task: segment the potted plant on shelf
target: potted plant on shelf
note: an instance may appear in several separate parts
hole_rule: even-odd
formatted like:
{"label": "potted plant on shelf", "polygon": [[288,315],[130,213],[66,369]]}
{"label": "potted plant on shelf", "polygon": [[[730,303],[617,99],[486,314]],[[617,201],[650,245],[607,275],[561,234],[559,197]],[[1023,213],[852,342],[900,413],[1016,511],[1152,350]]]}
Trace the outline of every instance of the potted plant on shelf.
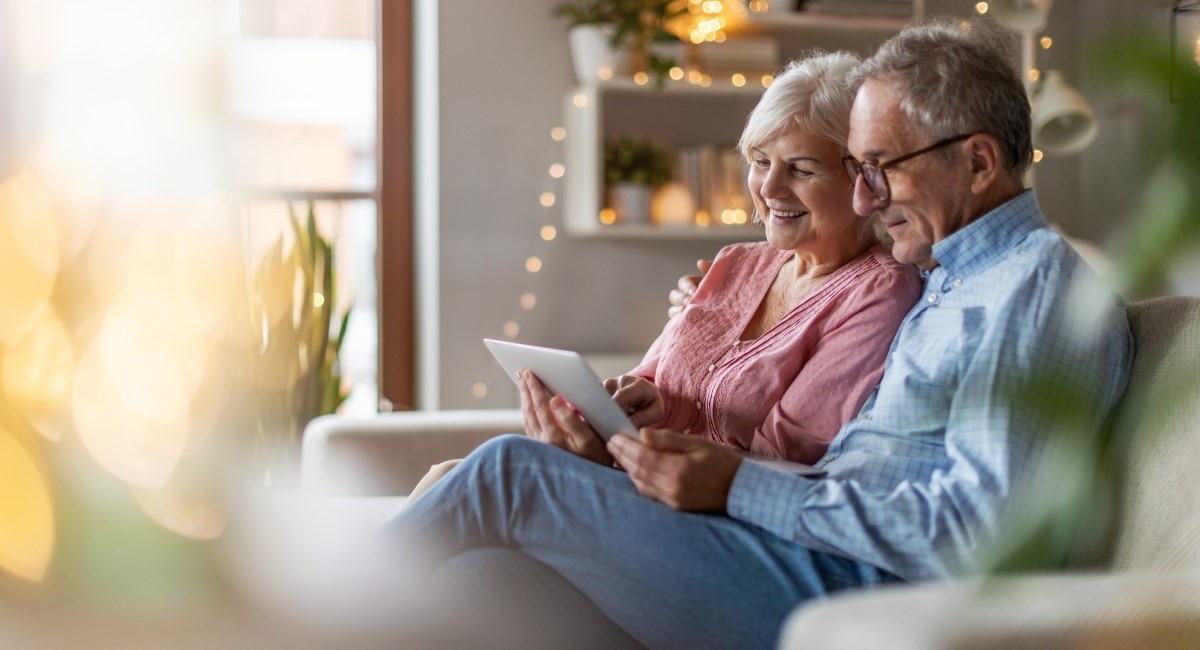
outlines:
{"label": "potted plant on shelf", "polygon": [[576,75],[579,83],[591,83],[612,75],[642,72],[653,73],[660,84],[669,70],[675,65],[677,56],[670,48],[682,46],[679,38],[668,29],[668,24],[689,12],[687,0],[574,0],[558,6],[554,13],[568,18],[571,22],[569,41]]}
{"label": "potted plant on shelf", "polygon": [[654,189],[667,183],[672,178],[672,164],[670,155],[664,147],[652,141],[624,137],[619,140],[605,144],[605,179],[608,187],[609,207],[613,209],[620,221],[627,223],[649,223],[650,201]]}

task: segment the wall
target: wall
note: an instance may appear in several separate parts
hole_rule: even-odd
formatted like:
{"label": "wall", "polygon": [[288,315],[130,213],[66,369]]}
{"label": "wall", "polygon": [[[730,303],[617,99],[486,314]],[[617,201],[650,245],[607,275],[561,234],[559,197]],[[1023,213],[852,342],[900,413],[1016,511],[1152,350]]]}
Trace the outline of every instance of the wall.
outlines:
{"label": "wall", "polygon": [[[479,339],[501,336],[504,322],[514,319],[522,325],[518,340],[588,352],[641,351],[651,343],[665,321],[666,294],[697,257],[712,255],[718,245],[710,242],[646,242],[575,240],[561,232],[553,242],[541,242],[537,233],[542,224],[561,224],[557,207],[541,208],[537,196],[562,185],[547,175],[549,164],[562,161],[562,145],[549,138],[551,128],[561,124],[562,95],[574,83],[566,41],[566,22],[549,13],[559,0],[527,0],[501,3],[472,0],[440,0],[438,14],[440,219],[438,223],[440,291],[438,356],[440,360],[439,408],[506,407],[516,403],[515,392],[486,352]],[[1096,107],[1103,128],[1097,143],[1078,157],[1046,160],[1036,168],[1040,200],[1053,221],[1069,233],[1114,250],[1119,245],[1134,191],[1103,162],[1121,154],[1136,136],[1142,115],[1131,111],[1127,99],[1107,94],[1094,74],[1080,65],[1092,36],[1135,23],[1161,24],[1166,11],[1162,1],[1058,0],[1046,31],[1056,40],[1050,51],[1038,51],[1038,67],[1061,69]],[[963,0],[927,0],[927,14],[970,15],[975,3]],[[518,306],[519,295],[529,289],[539,298],[535,309],[526,313]],[[545,267],[535,276],[525,272],[524,261],[529,255],[540,255]],[[478,381],[489,385],[484,399],[473,398],[470,387]]]}

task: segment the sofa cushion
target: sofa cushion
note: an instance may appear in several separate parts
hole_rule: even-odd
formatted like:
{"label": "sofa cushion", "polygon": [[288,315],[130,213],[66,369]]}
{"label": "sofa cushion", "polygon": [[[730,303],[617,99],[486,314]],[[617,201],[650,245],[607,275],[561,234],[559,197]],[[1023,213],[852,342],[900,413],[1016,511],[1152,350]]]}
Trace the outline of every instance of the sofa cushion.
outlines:
{"label": "sofa cushion", "polygon": [[1200,568],[1200,298],[1168,297],[1131,304],[1128,311],[1136,352],[1129,386],[1113,416],[1112,446],[1123,483],[1117,517],[1112,563],[1117,570],[1165,571]]}

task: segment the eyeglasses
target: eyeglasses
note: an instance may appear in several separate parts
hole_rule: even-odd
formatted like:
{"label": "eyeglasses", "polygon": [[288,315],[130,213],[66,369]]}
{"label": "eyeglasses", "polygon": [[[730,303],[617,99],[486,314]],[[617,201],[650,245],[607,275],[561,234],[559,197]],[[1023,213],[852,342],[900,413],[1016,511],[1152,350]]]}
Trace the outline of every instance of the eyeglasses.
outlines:
{"label": "eyeglasses", "polygon": [[848,155],[842,158],[845,169],[851,181],[855,181],[858,175],[862,175],[868,188],[879,201],[889,201],[891,193],[885,172],[889,168],[916,157],[971,137],[979,133],[971,133],[958,135],[941,140],[925,148],[898,157],[885,162],[864,161],[860,162],[852,156]]}

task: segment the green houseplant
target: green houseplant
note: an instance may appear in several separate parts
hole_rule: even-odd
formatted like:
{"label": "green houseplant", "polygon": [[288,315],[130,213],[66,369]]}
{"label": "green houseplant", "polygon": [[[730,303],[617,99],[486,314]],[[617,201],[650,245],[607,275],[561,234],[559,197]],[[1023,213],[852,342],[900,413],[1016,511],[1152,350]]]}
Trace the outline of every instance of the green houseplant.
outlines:
{"label": "green houseplant", "polygon": [[576,76],[581,83],[589,83],[608,74],[654,73],[657,82],[661,84],[670,68],[676,65],[675,56],[665,53],[654,45],[680,43],[678,37],[667,29],[668,23],[688,12],[686,0],[574,0],[557,6],[553,14],[565,17],[570,21],[571,29],[569,37]]}
{"label": "green houseplant", "polygon": [[609,205],[623,222],[642,223],[649,221],[650,199],[654,189],[669,182],[672,176],[671,154],[662,145],[650,140],[624,137],[614,142],[605,143],[604,172],[609,194]]}

